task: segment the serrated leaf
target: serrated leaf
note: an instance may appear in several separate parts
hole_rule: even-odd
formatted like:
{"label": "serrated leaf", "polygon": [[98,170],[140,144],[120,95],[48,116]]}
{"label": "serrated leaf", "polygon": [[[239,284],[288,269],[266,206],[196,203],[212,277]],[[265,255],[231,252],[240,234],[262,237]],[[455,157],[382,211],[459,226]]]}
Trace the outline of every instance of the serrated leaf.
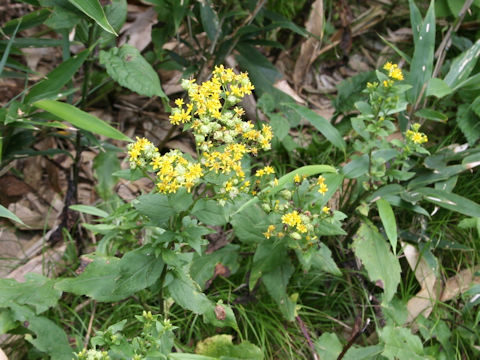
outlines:
{"label": "serrated leaf", "polygon": [[422,342],[419,337],[411,333],[410,329],[390,326],[387,326],[379,331],[381,340],[386,344],[382,355],[386,357],[390,360],[423,360],[427,358],[422,355],[424,354]]}
{"label": "serrated leaf", "polygon": [[360,259],[366,270],[371,281],[382,281],[384,290],[384,295],[383,302],[389,303],[396,292],[397,287],[400,282],[400,277],[401,269],[397,258],[390,250],[386,241],[372,224],[362,223],[355,236],[352,246],[356,256]]}
{"label": "serrated leaf", "polygon": [[25,276],[25,282],[21,283],[18,282],[13,279],[0,279],[0,307],[9,307],[13,301],[14,302],[21,305],[29,305],[35,308],[37,315],[56,305],[61,295],[61,291],[54,289],[55,281],[38,274],[31,273],[26,275]]}
{"label": "serrated leaf", "polygon": [[195,204],[192,210],[191,214],[199,219],[198,220],[207,225],[218,225],[218,226],[226,224],[227,220],[227,216],[225,212],[225,208],[218,203],[218,201],[206,199],[199,199]]}
{"label": "serrated leaf", "polygon": [[113,293],[126,297],[136,292],[144,289],[154,284],[160,276],[164,267],[162,259],[154,256],[153,251],[149,252],[149,250],[144,248],[139,248],[124,255],[118,263],[118,275],[115,279]]}
{"label": "serrated leaf", "polygon": [[96,23],[106,31],[111,33],[117,36],[118,35],[108,21],[106,17],[102,7],[99,0],[67,0],[72,4],[89,17],[93,19]]}
{"label": "serrated leaf", "polygon": [[287,295],[287,286],[291,276],[295,270],[288,257],[283,257],[282,263],[277,267],[270,271],[266,272],[262,275],[262,281],[271,297],[274,299],[283,315],[288,321],[293,321],[295,318],[295,311],[296,303]]}
{"label": "serrated leaf", "polygon": [[57,282],[55,288],[66,292],[70,292],[77,295],[84,295],[92,298],[98,301],[117,301],[122,300],[125,296],[122,294],[114,294],[115,286],[115,280],[119,274],[119,265],[120,259],[113,257],[91,256],[92,262],[86,266],[85,270],[77,277],[73,278],[65,278]]}
{"label": "serrated leaf", "polygon": [[324,332],[314,343],[316,351],[322,360],[337,360],[338,356],[342,352],[343,346],[339,340],[336,334],[332,333]]}
{"label": "serrated leaf", "polygon": [[313,111],[303,106],[292,103],[284,104],[284,105],[293,109],[297,114],[301,116],[307,120],[328,140],[335,146],[342,150],[345,150],[346,144],[342,137],[336,128],[328,121],[324,118]]}
{"label": "serrated leaf", "polygon": [[378,199],[376,202],[380,217],[384,228],[388,238],[392,246],[394,252],[396,255],[397,237],[397,227],[394,213],[390,204],[384,199]]}
{"label": "serrated leaf", "polygon": [[95,134],[102,135],[110,138],[124,141],[133,142],[130,138],[100,119],[95,116],[83,111],[72,105],[54,100],[42,100],[34,103],[34,106],[49,112],[72,124],[77,128],[89,131]]}
{"label": "serrated leaf", "polygon": [[158,75],[152,67],[135,47],[125,44],[119,48],[117,47],[112,48],[108,51],[101,51],[99,58],[101,64],[105,65],[108,74],[121,85],[138,94],[148,96],[157,96],[167,98],[162,89]]}
{"label": "serrated leaf", "polygon": [[180,306],[193,312],[196,314],[203,314],[213,307],[210,300],[200,291],[200,287],[186,274],[176,271],[172,271],[168,273],[166,278],[167,288],[170,295]]}

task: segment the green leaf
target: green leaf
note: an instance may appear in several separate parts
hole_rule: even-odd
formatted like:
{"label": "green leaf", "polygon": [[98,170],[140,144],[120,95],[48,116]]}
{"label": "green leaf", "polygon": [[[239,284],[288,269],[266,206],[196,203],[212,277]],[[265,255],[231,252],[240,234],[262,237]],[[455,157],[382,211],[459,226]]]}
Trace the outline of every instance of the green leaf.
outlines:
{"label": "green leaf", "polygon": [[87,265],[83,273],[74,278],[66,278],[57,282],[55,288],[66,292],[70,292],[77,295],[84,295],[92,298],[98,301],[118,301],[124,298],[123,294],[114,294],[115,286],[115,280],[119,274],[119,265],[120,259],[113,257],[91,256],[87,257],[94,260],[91,263]]}
{"label": "green leaf", "polygon": [[424,199],[434,204],[444,208],[450,210],[469,216],[476,217],[480,217],[480,205],[464,197],[451,193],[441,190],[426,187],[424,188],[415,189],[416,192],[423,195]]}
{"label": "green leaf", "polygon": [[168,355],[168,358],[172,360],[219,360],[218,358],[214,357],[200,355],[196,354],[176,353],[172,353]]}
{"label": "green leaf", "polygon": [[430,109],[426,108],[416,111],[414,115],[418,117],[423,118],[430,120],[444,123],[447,122],[448,118],[446,115],[440,112]]}
{"label": "green leaf", "polygon": [[278,114],[273,114],[269,115],[270,120],[270,124],[272,127],[274,135],[280,140],[282,140],[288,135],[290,128],[290,124],[288,120],[283,116]]}
{"label": "green leaf", "polygon": [[340,134],[336,128],[328,121],[323,117],[319,115],[313,111],[303,106],[292,103],[284,104],[284,105],[293,109],[297,114],[301,116],[307,120],[335,146],[343,151],[347,148],[345,142]]}
{"label": "green leaf", "polygon": [[392,246],[394,252],[396,255],[397,239],[397,228],[395,216],[391,206],[388,201],[381,198],[376,201],[377,206],[381,220],[387,236]]}
{"label": "green leaf", "polygon": [[4,68],[10,54],[10,50],[13,43],[15,39],[15,37],[20,27],[21,23],[19,22],[16,27],[13,33],[8,42],[4,52],[0,61],[0,75],[2,75]]}
{"label": "green leaf", "polygon": [[212,304],[211,305],[210,309],[206,311],[203,315],[203,319],[204,323],[213,325],[213,326],[221,328],[226,327],[230,327],[238,331],[238,325],[236,321],[235,315],[232,309],[229,305],[223,304],[222,300],[219,300],[216,305]]}
{"label": "green leaf", "polygon": [[429,96],[434,96],[440,99],[452,93],[453,89],[442,79],[436,78],[431,78],[428,84],[427,90],[426,91],[426,95]]}
{"label": "green leaf", "polygon": [[195,256],[191,264],[190,271],[192,278],[204,289],[206,286],[207,281],[213,278],[215,271],[215,267],[219,264],[227,268],[231,275],[233,274],[239,269],[238,258],[239,245],[226,244],[226,246],[209,254],[207,254],[200,256]]}
{"label": "green leaf", "polygon": [[253,205],[249,207],[248,211],[243,211],[233,216],[231,221],[236,237],[242,242],[249,244],[261,243],[265,238],[263,234],[268,226],[267,216],[263,210],[256,205]]}
{"label": "green leaf", "polygon": [[114,139],[132,142],[134,141],[128,137],[102,120],[69,104],[52,100],[42,100],[34,103],[33,105],[38,108],[45,110],[62,119],[69,122],[76,127],[85,130]]}
{"label": "green leaf", "polygon": [[364,154],[355,158],[351,161],[343,166],[342,171],[343,175],[347,178],[354,179],[359,177],[367,173],[369,169],[369,158],[368,154]]}
{"label": "green leaf", "polygon": [[[457,109],[457,123],[460,129],[471,146],[480,138],[480,122],[479,118],[472,109],[472,106],[465,104],[460,104]],[[477,103],[480,99],[478,96],[473,103]]]}
{"label": "green leaf", "polygon": [[282,263],[277,267],[270,271],[263,273],[262,280],[269,294],[277,304],[284,317],[289,321],[294,321],[295,317],[295,311],[296,303],[287,295],[287,287],[289,280],[295,269],[291,263],[288,257],[283,257]]}
{"label": "green leaf", "polygon": [[83,205],[79,204],[77,205],[71,205],[69,208],[75,211],[76,211],[92,215],[101,217],[103,218],[109,216],[109,213],[106,212],[93,206]]}
{"label": "green leaf", "polygon": [[344,360],[369,360],[376,359],[380,354],[384,348],[383,344],[376,345],[363,347],[353,347],[349,349],[345,355]]}
{"label": "green leaf", "polygon": [[73,357],[73,349],[70,347],[68,339],[63,329],[47,318],[38,316],[40,317],[29,317],[24,320],[28,322],[28,329],[36,335],[34,339],[30,334],[25,335],[25,339],[29,341],[36,349],[49,355],[51,359],[66,360],[71,360]]}
{"label": "green leaf", "polygon": [[98,181],[95,189],[102,199],[108,201],[113,199],[117,195],[113,189],[118,180],[117,176],[112,174],[121,169],[121,165],[117,155],[117,152],[122,149],[108,147],[110,146],[105,145],[105,151],[101,151],[95,158],[93,163],[94,173],[95,177]]}
{"label": "green leaf", "polygon": [[32,273],[25,275],[26,282],[20,283],[12,279],[0,279],[0,307],[9,307],[12,302],[23,305],[30,305],[34,307],[37,314],[39,314],[56,305],[61,295],[61,291],[54,288],[55,281],[38,274]]}
{"label": "green leaf", "polygon": [[203,314],[212,308],[212,304],[205,294],[200,291],[200,287],[186,274],[179,271],[172,271],[167,274],[165,282],[167,285],[168,292],[175,302],[185,309],[187,309],[197,314]]}
{"label": "green leaf", "polygon": [[356,256],[359,258],[366,269],[370,280],[375,282],[381,280],[384,291],[384,297],[382,302],[389,303],[395,294],[397,287],[400,282],[400,277],[401,269],[397,257],[391,252],[387,243],[373,224],[362,223],[355,236],[352,246]]}
{"label": "green leaf", "polygon": [[263,360],[264,358],[262,351],[256,346],[246,341],[245,341],[238,345],[234,345],[232,341],[234,336],[225,334],[221,335],[216,335],[199,342],[196,347],[196,354],[227,360]]}
{"label": "green leaf", "polygon": [[160,276],[164,267],[164,263],[161,259],[154,256],[153,251],[149,252],[149,249],[139,248],[124,255],[118,263],[118,275],[115,279],[115,287],[113,293],[125,297],[147,288],[155,283]]}
{"label": "green leaf", "polygon": [[191,214],[199,219],[198,220],[207,225],[223,225],[227,223],[228,217],[225,213],[225,208],[218,203],[218,201],[206,199],[199,199],[195,204],[192,210]]}
{"label": "green leaf", "polygon": [[333,259],[330,249],[324,244],[320,242],[320,248],[313,254],[312,259],[312,267],[316,268],[320,270],[331,274],[340,276],[341,272]]}
{"label": "green leaf", "polygon": [[21,219],[12,212],[6,208],[4,206],[0,205],[0,217],[8,218],[9,219],[21,224],[25,226],[27,226]]}
{"label": "green leaf", "polygon": [[173,216],[175,214],[175,210],[171,206],[167,195],[161,194],[147,194],[139,197],[134,205],[137,210],[143,215],[147,216],[159,226],[165,225],[172,215]]}
{"label": "green leaf", "polygon": [[451,88],[455,88],[461,83],[467,79],[473,70],[477,62],[478,58],[480,54],[480,40],[477,40],[468,50],[464,52],[454,59],[451,66],[449,71],[444,79],[446,84]]}
{"label": "green leaf", "polygon": [[57,97],[58,93],[63,86],[73,79],[73,77],[76,72],[84,62],[89,54],[89,50],[84,50],[75,56],[62,63],[47,75],[45,80],[40,81],[33,86],[25,98],[25,102],[29,103],[50,97]]}
{"label": "green leaf", "polygon": [[96,23],[106,31],[111,33],[115,35],[118,35],[108,21],[106,17],[102,7],[99,0],[67,0],[72,4],[89,17],[93,19]]}
{"label": "green leaf", "polygon": [[386,357],[390,360],[423,360],[427,358],[424,355],[423,346],[419,337],[411,333],[410,329],[400,327],[386,326],[383,329],[379,330],[380,338],[385,344],[385,347],[382,355]]}
{"label": "green leaf", "polygon": [[316,351],[322,360],[337,360],[338,356],[342,352],[343,346],[339,340],[336,334],[332,333],[324,332],[314,343]]}
{"label": "green leaf", "polygon": [[6,308],[2,308],[4,309],[0,309],[0,334],[5,334],[9,331],[16,328],[18,324],[16,323],[15,319],[11,310]]}
{"label": "green leaf", "polygon": [[414,37],[415,48],[410,68],[410,72],[407,78],[408,83],[412,85],[412,89],[408,91],[407,96],[408,100],[412,103],[416,103],[424,84],[428,84],[432,74],[433,68],[435,41],[435,20],[434,1],[431,2],[424,20],[420,24],[418,16],[419,12],[414,3],[413,0],[409,0],[412,26]]}
{"label": "green leaf", "polygon": [[100,55],[99,59],[101,64],[105,65],[108,74],[121,85],[138,94],[148,96],[157,96],[167,98],[162,89],[159,78],[156,72],[135,47],[125,44],[119,48],[115,46],[108,51],[100,51]]}
{"label": "green leaf", "polygon": [[20,31],[33,27],[40,25],[50,16],[50,10],[46,9],[41,9],[36,11],[30,12],[26,15],[19,18],[16,18],[5,23],[3,27],[3,31],[8,35],[12,35],[15,31],[20,23],[20,25],[17,30]]}
{"label": "green leaf", "polygon": [[208,1],[200,2],[200,14],[202,25],[209,39],[213,42],[218,37],[220,30],[220,26],[218,16],[212,7],[211,3]]}

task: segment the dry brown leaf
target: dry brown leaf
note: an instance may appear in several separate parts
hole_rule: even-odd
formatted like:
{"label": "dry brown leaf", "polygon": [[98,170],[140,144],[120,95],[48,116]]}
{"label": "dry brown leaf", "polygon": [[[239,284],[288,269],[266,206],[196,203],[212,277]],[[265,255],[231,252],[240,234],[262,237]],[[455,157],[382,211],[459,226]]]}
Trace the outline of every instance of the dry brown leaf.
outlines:
{"label": "dry brown leaf", "polygon": [[[317,53],[320,47],[321,43],[317,38],[311,37],[301,44],[300,54],[295,64],[293,76],[293,80],[296,88],[301,88],[304,78],[315,58],[318,56]],[[307,21],[305,25],[306,30],[322,39],[323,34],[324,10],[323,0],[316,0],[313,4]]]}
{"label": "dry brown leaf", "polygon": [[139,51],[143,51],[151,42],[151,33],[152,27],[157,21],[157,14],[153,7],[149,7],[144,11],[137,14],[134,22],[129,24],[124,25],[120,32],[122,34],[118,45],[122,45],[126,43],[137,48]]}
{"label": "dry brown leaf", "polygon": [[441,296],[439,301],[448,301],[466,291],[474,284],[480,284],[480,276],[474,276],[476,272],[480,271],[480,266],[477,266],[472,269],[466,269],[461,271],[456,275],[447,279]]}
{"label": "dry brown leaf", "polygon": [[285,79],[281,79],[283,80],[277,81],[274,85],[274,87],[290,96],[291,97],[297,102],[303,105],[306,105],[306,102],[299,96],[295,90],[291,88],[291,87]]}
{"label": "dry brown leaf", "polygon": [[6,355],[0,347],[0,360],[8,360],[7,356]]}

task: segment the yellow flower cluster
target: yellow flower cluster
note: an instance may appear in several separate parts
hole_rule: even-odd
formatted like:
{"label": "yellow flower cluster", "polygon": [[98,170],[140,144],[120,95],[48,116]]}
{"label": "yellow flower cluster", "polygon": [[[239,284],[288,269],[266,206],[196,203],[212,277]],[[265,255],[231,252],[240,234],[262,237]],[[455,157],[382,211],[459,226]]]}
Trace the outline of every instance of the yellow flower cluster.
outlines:
{"label": "yellow flower cluster", "polygon": [[297,230],[301,233],[305,233],[307,232],[307,228],[305,224],[303,222],[301,217],[298,212],[295,210],[291,212],[284,214],[281,219],[282,219],[282,223],[287,225],[291,227],[296,227]]}
{"label": "yellow flower cluster", "polygon": [[420,127],[420,124],[416,123],[412,125],[412,129],[408,130],[407,129],[406,136],[407,140],[420,145],[424,143],[428,142],[428,136],[423,133],[418,131]]}
{"label": "yellow flower cluster", "polygon": [[274,235],[274,232],[276,228],[275,225],[269,225],[266,232],[265,232],[262,234],[266,237],[264,238],[270,239],[270,237]]}
{"label": "yellow flower cluster", "polygon": [[139,166],[145,166],[148,160],[152,159],[158,151],[158,150],[149,140],[145,138],[141,138],[137,137],[137,141],[128,145],[127,147],[129,159],[132,168]]}
{"label": "yellow flower cluster", "polygon": [[275,170],[270,166],[265,166],[265,167],[256,171],[255,176],[258,177],[262,177],[266,175],[273,174],[275,174]]}
{"label": "yellow flower cluster", "polygon": [[399,81],[404,80],[404,77],[402,72],[400,68],[398,68],[398,65],[390,62],[388,62],[384,65],[383,69],[387,71],[388,71],[388,77],[389,77],[394,80],[398,80]]}
{"label": "yellow flower cluster", "polygon": [[158,154],[153,158],[151,164],[155,172],[156,170],[158,179],[157,186],[158,191],[162,193],[174,193],[181,187],[187,188],[188,193],[195,186],[200,178],[203,174],[203,170],[200,164],[191,162],[184,158],[178,150],[173,150],[162,156]]}
{"label": "yellow flower cluster", "polygon": [[328,188],[326,184],[325,183],[325,178],[323,176],[319,176],[317,180],[317,184],[319,187],[318,192],[322,194],[323,196],[328,190]]}
{"label": "yellow flower cluster", "polygon": [[[228,174],[232,173],[232,177],[223,184],[222,193],[228,193],[229,197],[233,197],[241,191],[248,191],[241,163],[243,157],[249,154],[257,155],[259,149],[267,150],[271,147],[270,143],[273,137],[272,128],[264,123],[260,129],[255,129],[255,125],[249,121],[243,121],[244,109],[234,105],[240,102],[245,95],[251,94],[254,87],[251,83],[246,73],[237,74],[231,69],[226,69],[223,65],[215,67],[210,80],[206,81],[199,85],[193,80],[183,80],[182,85],[187,92],[190,102],[186,103],[183,99],[175,99],[175,105],[169,118],[171,123],[175,125],[186,124],[192,129],[199,152],[198,160],[191,162],[184,158],[180,152],[172,151],[164,155],[160,155],[157,149],[146,139],[137,139],[137,143],[129,145],[128,153],[132,169],[138,166],[146,167],[150,166],[157,174],[158,181],[157,186],[158,191],[165,193],[175,192],[181,187],[186,187],[189,192],[199,181],[204,174],[210,171],[217,173]],[[265,174],[274,173],[272,167],[263,169]]]}

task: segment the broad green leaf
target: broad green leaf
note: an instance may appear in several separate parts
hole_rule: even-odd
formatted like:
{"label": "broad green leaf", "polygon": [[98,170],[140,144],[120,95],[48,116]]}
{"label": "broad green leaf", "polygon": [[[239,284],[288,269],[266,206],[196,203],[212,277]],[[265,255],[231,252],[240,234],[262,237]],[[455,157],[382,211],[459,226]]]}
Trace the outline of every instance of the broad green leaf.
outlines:
{"label": "broad green leaf", "polygon": [[342,352],[343,346],[339,340],[336,334],[332,333],[324,332],[314,343],[316,351],[322,360],[337,360],[338,356]]}
{"label": "broad green leaf", "polygon": [[473,145],[480,137],[480,125],[479,117],[475,114],[470,105],[464,104],[460,104],[457,109],[457,122],[458,126],[467,140],[470,145]]}
{"label": "broad green leaf", "polygon": [[[127,0],[113,0],[109,4],[105,6],[105,14],[108,21],[116,32],[120,31],[126,20],[127,16]],[[101,30],[103,31],[99,34],[100,40],[100,47],[106,46],[115,39],[115,35],[111,33]]]}
{"label": "broad green leaf", "polygon": [[26,226],[21,219],[12,212],[6,208],[2,205],[0,205],[0,217],[2,217],[7,218],[23,225]]}
{"label": "broad green leaf", "polygon": [[345,150],[346,144],[342,137],[336,128],[328,121],[324,118],[313,111],[303,106],[292,103],[284,104],[284,105],[293,109],[297,114],[301,116],[307,120],[328,140],[335,146],[342,150]]}
{"label": "broad green leaf", "polygon": [[231,222],[236,236],[242,243],[253,244],[261,242],[265,239],[263,232],[265,232],[269,224],[266,213],[255,204],[249,206],[248,211],[242,211],[233,216]]}
{"label": "broad green leaf", "polygon": [[85,130],[114,139],[132,142],[134,141],[128,137],[102,120],[69,104],[52,100],[42,100],[34,103],[33,105],[38,108],[42,109],[51,113],[70,123],[76,127]]}
{"label": "broad green leaf", "polygon": [[225,304],[221,300],[215,305],[211,304],[210,308],[203,315],[203,323],[210,324],[216,327],[222,328],[226,327],[230,327],[238,331],[238,325],[236,321],[235,315],[232,309],[229,305]]}
{"label": "broad green leaf", "polygon": [[290,124],[288,120],[283,116],[278,114],[273,114],[269,115],[270,120],[270,124],[272,127],[274,135],[280,140],[282,140],[287,136],[290,129]]}
{"label": "broad green leaf", "polygon": [[75,211],[76,211],[92,215],[101,217],[105,217],[109,216],[109,213],[108,213],[103,210],[97,208],[97,207],[85,205],[77,204],[79,205],[71,205],[69,208]]}
{"label": "broad green leaf", "polygon": [[449,87],[454,88],[468,78],[477,63],[478,57],[480,54],[480,40],[477,40],[472,46],[471,48],[461,54],[456,58],[453,61],[449,71],[444,78],[445,82]]}
{"label": "broad green leaf", "polygon": [[423,118],[430,120],[444,123],[447,122],[448,118],[446,115],[440,112],[430,109],[426,108],[420,110],[416,112],[415,113],[414,115],[418,117]]}
{"label": "broad green leaf", "polygon": [[134,205],[137,210],[143,215],[147,216],[159,226],[165,225],[168,220],[176,213],[170,204],[167,195],[163,194],[156,194],[152,193],[150,194],[142,195],[137,199],[138,201]]}
{"label": "broad green leaf", "polygon": [[387,200],[381,198],[376,201],[377,206],[381,220],[387,236],[392,246],[394,252],[396,255],[397,239],[397,228],[395,216],[391,206]]}
{"label": "broad green leaf", "polygon": [[287,295],[287,286],[291,276],[295,270],[288,257],[284,256],[281,265],[270,271],[263,273],[262,277],[262,281],[271,297],[276,302],[285,318],[289,321],[294,321],[295,317],[295,311],[296,303]]}
{"label": "broad green leaf", "polygon": [[220,264],[228,270],[230,274],[235,274],[239,267],[238,260],[238,256],[239,246],[237,245],[227,244],[226,246],[211,253],[200,256],[195,256],[191,264],[190,271],[192,278],[204,289],[206,286],[208,280],[212,279],[215,274],[215,267]]}
{"label": "broad green leaf", "polygon": [[116,197],[116,193],[113,189],[118,180],[117,176],[112,174],[121,169],[121,165],[117,155],[117,152],[122,149],[115,148],[105,145],[105,151],[101,151],[95,158],[93,164],[95,178],[97,179],[97,185],[95,186],[95,190],[102,199],[106,201],[110,201]]}
{"label": "broad green leaf", "polygon": [[316,268],[322,271],[335,275],[340,276],[342,271],[340,271],[332,257],[330,249],[324,244],[320,242],[320,247],[317,252],[316,251],[312,257],[312,267]]}
{"label": "broad green leaf", "polygon": [[264,358],[262,351],[256,346],[246,341],[243,342],[238,345],[234,345],[232,341],[234,337],[231,335],[216,335],[199,342],[196,347],[196,353],[200,355],[209,356],[221,359],[230,360],[263,360]]}
{"label": "broad green leaf", "polygon": [[214,357],[207,356],[195,354],[179,353],[172,353],[168,355],[168,358],[172,360],[219,360],[218,358]]}
{"label": "broad green leaf", "polygon": [[169,293],[176,303],[185,309],[187,309],[197,314],[203,314],[212,308],[212,302],[200,291],[200,287],[186,274],[179,271],[172,271],[167,274],[165,282]]}
{"label": "broad green leaf", "polygon": [[157,96],[167,98],[161,87],[159,78],[157,73],[136,48],[130,45],[126,44],[119,48],[115,46],[108,51],[100,51],[100,55],[99,59],[101,64],[105,65],[108,74],[121,85],[138,94],[148,96]]}
{"label": "broad green leaf", "polygon": [[218,226],[226,224],[228,216],[225,213],[225,208],[218,203],[218,201],[205,199],[199,199],[195,204],[191,212],[192,215],[198,218],[198,220],[207,225],[218,225]]}
{"label": "broad green leaf", "polygon": [[25,98],[25,102],[28,103],[43,99],[50,97],[56,97],[61,88],[71,80],[76,72],[84,62],[89,54],[89,50],[84,50],[75,56],[62,63],[47,75],[45,80],[40,81],[33,86]]}
{"label": "broad green leaf", "polygon": [[113,293],[125,297],[133,294],[154,284],[160,276],[164,267],[164,263],[161,259],[154,256],[153,251],[149,252],[148,249],[140,248],[125,254],[118,263],[118,275],[115,279],[114,289]]}
{"label": "broad green leaf", "polygon": [[380,354],[384,348],[383,344],[374,345],[363,347],[353,347],[349,349],[345,355],[344,360],[369,360],[376,359]]}
{"label": "broad green leaf", "polygon": [[211,42],[215,41],[218,37],[221,30],[217,13],[215,11],[212,7],[212,5],[209,0],[204,2],[200,2],[200,14],[202,26]]}
{"label": "broad green leaf", "polygon": [[480,205],[464,197],[451,193],[441,190],[430,188],[425,187],[423,188],[415,189],[416,192],[422,194],[424,199],[434,204],[444,208],[450,210],[469,216],[476,217],[480,217]]}
{"label": "broad green leaf", "polygon": [[117,36],[117,34],[106,18],[105,14],[99,0],[67,0],[72,4],[89,17],[93,19],[96,23],[106,31],[111,33]]}
{"label": "broad green leaf", "polygon": [[52,8],[52,11],[48,19],[43,24],[47,26],[54,30],[67,30],[71,29],[77,25],[81,21],[83,17],[81,13],[77,11],[75,7],[69,3],[59,2],[55,2]]}
{"label": "broad green leaf", "polygon": [[67,336],[64,330],[49,319],[41,316],[37,317],[31,317],[27,318],[28,324],[28,329],[35,334],[34,338],[28,334],[25,337],[36,349],[49,355],[50,359],[67,360],[71,360],[73,357],[73,350],[70,346]]}
{"label": "broad green leaf", "polygon": [[253,264],[249,281],[249,288],[253,289],[257,281],[266,273],[271,272],[283,265],[285,261],[290,261],[287,254],[287,250],[283,244],[274,242],[274,241],[263,238],[256,250],[253,259]]}
{"label": "broad green leaf", "polygon": [[396,292],[397,287],[400,282],[400,276],[401,270],[399,262],[397,258],[391,251],[386,241],[378,231],[372,224],[362,223],[355,236],[352,246],[356,256],[360,259],[366,270],[371,281],[375,282],[381,280],[384,291],[384,297],[382,302],[387,303],[391,301]]}
{"label": "broad green leaf", "polygon": [[351,161],[343,166],[342,171],[343,175],[347,178],[354,179],[359,177],[367,173],[369,169],[369,158],[368,154],[365,154],[355,158]]}
{"label": "broad green leaf", "polygon": [[54,289],[55,281],[38,274],[31,273],[24,276],[27,281],[20,283],[12,279],[0,279],[0,307],[9,307],[12,302],[22,305],[29,305],[34,307],[37,314],[39,314],[56,305],[61,295],[61,291]]}
{"label": "broad green leaf", "polygon": [[424,20],[420,23],[418,17],[419,12],[414,3],[413,0],[409,0],[410,7],[412,28],[414,36],[415,47],[410,68],[410,72],[407,78],[408,83],[412,85],[412,89],[407,92],[407,97],[411,103],[416,103],[424,84],[428,84],[432,74],[433,68],[435,41],[435,30],[436,32],[435,22],[434,1],[431,2]]}
{"label": "broad green leaf", "polygon": [[410,329],[399,327],[387,326],[380,330],[379,329],[380,339],[386,344],[382,355],[391,360],[423,360],[427,358],[424,355],[423,346],[419,337],[411,333]]}
{"label": "broad green leaf", "polygon": [[426,91],[426,95],[429,96],[434,96],[440,99],[452,93],[453,89],[442,79],[436,78],[431,78],[428,84],[427,90]]}
{"label": "broad green leaf", "polygon": [[74,278],[65,278],[57,282],[55,288],[66,292],[70,292],[77,295],[84,295],[90,297],[95,300],[108,302],[121,300],[126,297],[122,294],[114,294],[115,286],[115,280],[119,275],[119,265],[120,259],[113,257],[91,256],[89,258],[94,260],[87,265],[84,271],[78,276]]}

